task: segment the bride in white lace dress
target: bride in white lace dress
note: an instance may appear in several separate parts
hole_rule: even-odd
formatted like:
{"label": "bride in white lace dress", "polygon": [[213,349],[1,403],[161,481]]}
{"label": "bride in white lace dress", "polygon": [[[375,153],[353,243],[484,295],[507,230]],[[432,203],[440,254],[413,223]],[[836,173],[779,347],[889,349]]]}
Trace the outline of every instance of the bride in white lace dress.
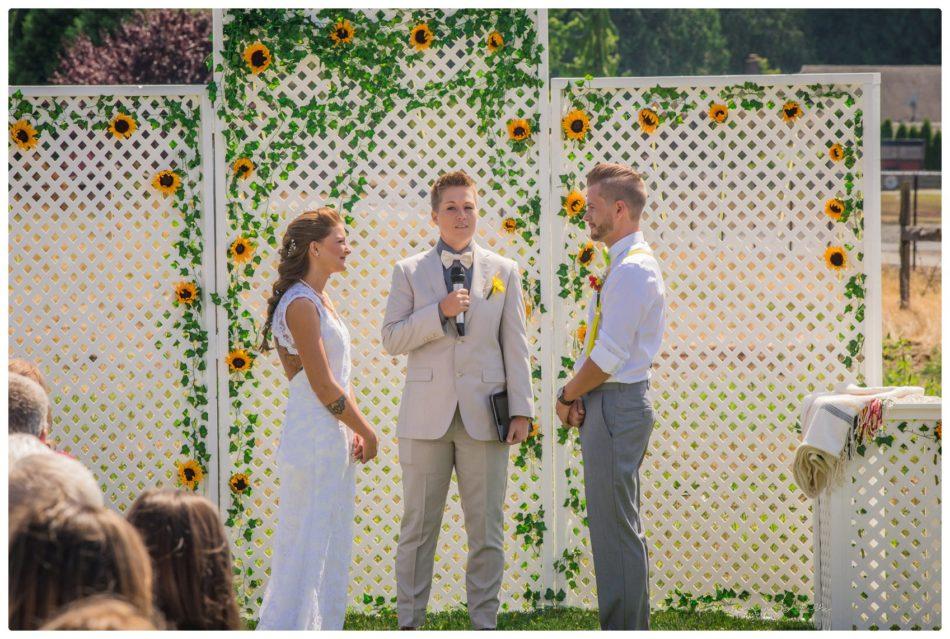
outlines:
{"label": "bride in white lace dress", "polygon": [[355,491],[355,462],[369,462],[377,453],[377,437],[357,406],[350,387],[351,351],[349,331],[322,290],[331,274],[344,271],[348,249],[343,221],[333,209],[323,208],[302,214],[290,223],[283,241],[277,280],[270,298],[262,348],[268,350],[267,335],[272,332],[289,384],[289,398],[277,455],[277,470],[280,483],[276,530],[270,577],[261,607],[258,629],[342,629],[345,615],[352,540],[352,528]]}

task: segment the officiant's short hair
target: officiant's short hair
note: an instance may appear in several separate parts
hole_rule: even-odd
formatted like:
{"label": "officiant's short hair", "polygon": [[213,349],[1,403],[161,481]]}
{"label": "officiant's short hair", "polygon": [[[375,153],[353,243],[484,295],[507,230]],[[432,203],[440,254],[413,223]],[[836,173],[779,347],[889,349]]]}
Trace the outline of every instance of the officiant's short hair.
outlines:
{"label": "officiant's short hair", "polygon": [[638,220],[646,204],[647,191],[645,183],[641,175],[630,167],[619,163],[599,163],[588,173],[586,179],[588,188],[596,184],[600,186],[605,197],[613,201],[622,200],[626,203],[631,213],[631,218]]}
{"label": "officiant's short hair", "polygon": [[430,196],[432,211],[437,211],[441,202],[442,192],[449,187],[462,186],[472,187],[475,190],[477,198],[477,189],[475,181],[466,173],[462,170],[441,174],[432,184]]}

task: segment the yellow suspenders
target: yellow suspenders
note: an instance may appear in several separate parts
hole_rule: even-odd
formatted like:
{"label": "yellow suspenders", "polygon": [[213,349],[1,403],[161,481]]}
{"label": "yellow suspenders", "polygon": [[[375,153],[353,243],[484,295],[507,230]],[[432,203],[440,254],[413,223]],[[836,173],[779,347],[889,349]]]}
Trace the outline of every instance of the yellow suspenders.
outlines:
{"label": "yellow suspenders", "polygon": [[[585,349],[585,355],[589,356],[595,344],[601,321],[602,311],[601,290],[595,293],[595,309],[592,323],[587,332],[587,343]],[[652,255],[652,250],[648,248],[631,248],[626,257],[638,254],[643,254]],[[605,282],[606,278],[609,273],[609,263],[608,265],[608,272],[604,276],[601,288]]]}

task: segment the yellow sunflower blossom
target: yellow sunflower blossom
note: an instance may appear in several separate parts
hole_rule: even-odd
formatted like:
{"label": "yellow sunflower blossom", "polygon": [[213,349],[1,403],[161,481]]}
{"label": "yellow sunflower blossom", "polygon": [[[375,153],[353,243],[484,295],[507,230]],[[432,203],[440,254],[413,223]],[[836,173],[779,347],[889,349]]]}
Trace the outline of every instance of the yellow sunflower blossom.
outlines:
{"label": "yellow sunflower blossom", "polygon": [[175,285],[175,293],[177,302],[186,305],[191,305],[197,300],[197,288],[193,282],[180,282]]}
{"label": "yellow sunflower blossom", "polygon": [[587,332],[587,327],[586,323],[581,323],[577,329],[575,335],[578,341],[583,344],[586,338]]}
{"label": "yellow sunflower blossom", "polygon": [[249,477],[244,473],[234,473],[229,480],[229,485],[232,492],[236,494],[244,494],[250,486]]}
{"label": "yellow sunflower blossom", "polygon": [[253,359],[245,349],[236,349],[231,351],[226,358],[226,362],[229,368],[233,372],[244,372],[250,369]]}
{"label": "yellow sunflower blossom", "polygon": [[589,241],[582,245],[577,255],[577,261],[583,266],[587,266],[591,264],[595,255],[595,248],[593,242]]}
{"label": "yellow sunflower blossom", "polygon": [[20,149],[25,150],[29,150],[36,146],[38,139],[37,132],[27,120],[22,119],[9,126],[11,137]]}
{"label": "yellow sunflower blossom", "polygon": [[497,31],[492,31],[487,37],[486,42],[486,46],[489,52],[494,53],[499,49],[504,46],[504,40],[501,34]]}
{"label": "yellow sunflower blossom", "polygon": [[789,101],[783,105],[781,113],[782,119],[787,122],[793,121],[801,117],[804,113],[799,104],[794,101]]}
{"label": "yellow sunflower blossom", "polygon": [[504,231],[510,234],[514,233],[518,228],[517,221],[513,218],[508,217],[502,222],[502,227]]}
{"label": "yellow sunflower blossom", "polygon": [[566,137],[574,140],[581,141],[585,139],[589,126],[589,116],[582,110],[576,109],[569,112],[562,120],[562,129]]}
{"label": "yellow sunflower blossom", "polygon": [[577,190],[573,190],[565,197],[564,204],[564,208],[568,216],[572,218],[582,213],[586,205],[586,200],[583,194]]}
{"label": "yellow sunflower blossom", "polygon": [[935,432],[936,440],[940,441],[942,437],[942,422],[938,421],[935,428]]}
{"label": "yellow sunflower blossom", "polygon": [[253,256],[255,246],[248,238],[240,237],[231,244],[230,253],[235,263],[245,263],[250,261]]}
{"label": "yellow sunflower blossom", "polygon": [[839,271],[845,269],[847,266],[847,255],[845,249],[840,246],[829,246],[824,253],[824,258],[826,266],[833,270]]}
{"label": "yellow sunflower blossom", "polygon": [[654,110],[647,108],[639,110],[638,119],[639,125],[645,132],[649,134],[654,132],[658,126],[660,121],[658,114]]}
{"label": "yellow sunflower blossom", "polygon": [[840,144],[836,143],[829,147],[828,152],[830,159],[836,162],[843,160],[845,156],[845,152],[843,147]]}
{"label": "yellow sunflower blossom", "polygon": [[184,486],[191,490],[195,490],[203,478],[204,474],[202,467],[196,460],[187,460],[189,461],[177,463],[178,475],[180,483]]}
{"label": "yellow sunflower blossom", "polygon": [[710,119],[718,123],[723,123],[727,120],[729,111],[727,105],[718,103],[713,103],[710,107],[708,113]]}
{"label": "yellow sunflower blossom", "polygon": [[489,295],[496,293],[504,293],[506,289],[504,283],[499,276],[496,275],[492,277],[491,288]]}
{"label": "yellow sunflower blossom", "polygon": [[410,36],[410,43],[412,47],[419,51],[429,48],[433,41],[433,35],[427,23],[423,22],[415,25],[411,31]]}
{"label": "yellow sunflower blossom", "polygon": [[255,166],[250,159],[242,157],[235,161],[232,166],[233,173],[240,179],[246,179],[250,177],[254,170]]}
{"label": "yellow sunflower blossom", "polygon": [[111,122],[108,130],[116,139],[129,139],[136,130],[137,126],[136,120],[132,117],[124,113],[120,113],[115,116]]}
{"label": "yellow sunflower blossom", "polygon": [[244,51],[243,57],[252,73],[256,75],[262,72],[268,68],[272,60],[270,51],[267,46],[260,42],[256,42],[247,46]]}
{"label": "yellow sunflower blossom", "polygon": [[832,198],[827,200],[824,206],[824,213],[829,217],[836,221],[839,220],[845,211],[845,205],[839,198]]}
{"label": "yellow sunflower blossom", "polygon": [[355,34],[355,30],[351,22],[346,19],[340,19],[335,25],[331,33],[331,38],[336,45],[346,44],[351,42],[353,39]]}
{"label": "yellow sunflower blossom", "polygon": [[530,438],[537,436],[540,432],[540,426],[538,421],[534,421],[528,436]]}
{"label": "yellow sunflower blossom", "polygon": [[173,195],[177,191],[181,184],[181,180],[177,173],[171,170],[162,170],[153,177],[152,186],[161,192],[165,196]]}
{"label": "yellow sunflower blossom", "polygon": [[513,119],[508,121],[507,127],[509,138],[514,141],[522,141],[530,137],[532,132],[530,122],[525,119]]}

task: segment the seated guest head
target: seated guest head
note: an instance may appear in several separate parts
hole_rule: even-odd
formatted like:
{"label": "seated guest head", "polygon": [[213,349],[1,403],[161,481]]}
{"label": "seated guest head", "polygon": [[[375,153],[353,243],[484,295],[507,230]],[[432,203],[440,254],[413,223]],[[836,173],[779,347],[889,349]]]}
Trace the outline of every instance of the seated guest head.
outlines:
{"label": "seated guest head", "polygon": [[97,595],[78,600],[68,605],[53,618],[42,626],[40,630],[70,630],[93,631],[122,630],[152,630],[161,629],[149,618],[126,601],[107,595]]}
{"label": "seated guest head", "polygon": [[[8,368],[10,374],[18,374],[34,381],[41,387],[49,399],[50,389],[42,373],[36,365],[29,361],[21,359],[11,359]],[[47,416],[46,430],[39,438],[45,442],[52,424],[52,404],[50,401]]]}
{"label": "seated guest head", "polygon": [[101,508],[104,504],[103,495],[92,473],[79,462],[68,457],[54,453],[44,446],[46,452],[26,456],[18,460],[10,467],[9,478],[9,508],[12,522],[29,509],[42,506],[49,507],[66,500],[91,507]]}
{"label": "seated guest head", "polygon": [[16,462],[25,457],[38,454],[51,455],[56,454],[51,449],[36,436],[25,433],[10,433],[8,436],[8,467],[11,471]]}
{"label": "seated guest head", "polygon": [[9,433],[25,433],[43,439],[47,436],[47,422],[49,411],[48,395],[38,383],[22,375],[11,373],[9,383],[8,426]]}
{"label": "seated guest head", "polygon": [[152,560],[154,579],[154,601],[170,626],[179,629],[206,629],[231,630],[240,628],[240,619],[232,585],[232,565],[228,539],[216,508],[207,498],[187,491],[170,489],[154,489],[143,492],[127,513],[128,520],[141,534]]}
{"label": "seated guest head", "polygon": [[112,594],[125,600],[147,616],[152,614],[152,573],[148,554],[137,532],[119,515],[109,510],[90,507],[67,500],[51,506],[37,505],[11,527],[9,545],[9,628],[16,630],[38,629],[64,606],[78,599],[97,594]]}

